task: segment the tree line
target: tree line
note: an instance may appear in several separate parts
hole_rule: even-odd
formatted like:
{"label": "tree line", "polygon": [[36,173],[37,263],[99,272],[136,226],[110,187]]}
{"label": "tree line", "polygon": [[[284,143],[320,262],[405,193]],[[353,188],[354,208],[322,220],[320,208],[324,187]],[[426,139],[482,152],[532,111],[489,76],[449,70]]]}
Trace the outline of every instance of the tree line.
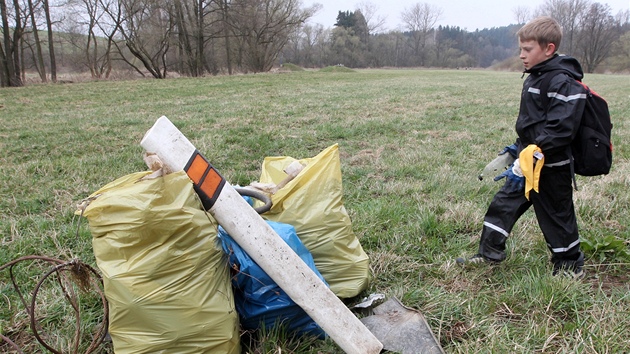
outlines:
{"label": "tree line", "polygon": [[373,7],[367,6],[351,11],[339,11],[334,28],[328,29],[318,26],[304,26],[283,53],[285,61],[308,67],[317,67],[340,64],[352,67],[432,67],[447,68],[488,67],[503,64],[506,68],[520,69],[520,63],[517,59],[518,46],[516,33],[523,24],[536,16],[547,15],[554,17],[563,27],[563,40],[560,47],[561,52],[578,58],[587,72],[594,72],[598,69],[615,72],[630,72],[630,12],[626,10],[613,15],[610,6],[587,0],[548,0],[536,9],[520,7],[513,10],[517,24],[471,32],[456,26],[435,26],[443,12],[435,5],[418,3],[405,10],[401,15],[402,23],[398,31],[377,31],[384,21],[376,16]]}
{"label": "tree line", "polygon": [[374,4],[363,2],[353,11],[340,11],[333,29],[307,23],[318,10],[320,5],[304,7],[300,0],[0,0],[0,87],[22,86],[30,73],[43,82],[57,81],[58,72],[89,72],[92,78],[109,78],[114,70],[130,70],[142,75],[161,79],[170,74],[193,76],[270,71],[276,65],[289,62],[306,67],[341,65],[352,67],[489,67],[516,55],[515,31],[527,20],[541,14],[553,16],[561,23],[564,31],[562,51],[578,58],[590,73],[605,64],[608,70],[619,71],[630,70],[630,13],[626,11],[613,15],[610,7],[590,0],[548,0],[538,8],[532,10],[522,7],[514,10],[516,25],[470,32],[455,26],[435,26],[443,12],[438,6],[418,2],[400,13],[401,25],[397,30],[384,30],[384,21]]}

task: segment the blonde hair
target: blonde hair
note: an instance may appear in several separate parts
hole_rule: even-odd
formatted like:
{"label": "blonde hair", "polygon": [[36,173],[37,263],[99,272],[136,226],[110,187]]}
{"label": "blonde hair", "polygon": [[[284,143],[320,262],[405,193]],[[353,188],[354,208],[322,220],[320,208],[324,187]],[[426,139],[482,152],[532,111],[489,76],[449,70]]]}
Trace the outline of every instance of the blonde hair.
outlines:
{"label": "blonde hair", "polygon": [[535,40],[542,48],[551,43],[555,44],[556,52],[560,46],[562,35],[562,29],[556,20],[548,16],[542,16],[534,19],[523,26],[516,34],[521,42],[526,41]]}

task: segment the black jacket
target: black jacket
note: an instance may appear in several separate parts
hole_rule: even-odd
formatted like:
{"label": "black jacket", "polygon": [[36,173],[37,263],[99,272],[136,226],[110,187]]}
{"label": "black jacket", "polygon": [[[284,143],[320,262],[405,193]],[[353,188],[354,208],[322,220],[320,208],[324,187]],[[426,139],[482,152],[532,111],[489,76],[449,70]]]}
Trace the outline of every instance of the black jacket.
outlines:
{"label": "black jacket", "polygon": [[[531,144],[536,144],[542,151],[545,156],[545,166],[563,165],[570,163],[571,153],[570,143],[576,135],[586,100],[586,89],[576,80],[581,80],[583,76],[582,68],[577,60],[568,56],[557,55],[525,71],[529,76],[524,80],[519,113],[516,123],[516,129],[519,139],[519,151]],[[548,108],[544,107],[540,95],[540,86],[543,79],[549,72],[563,68],[567,73],[555,74],[548,87]]]}

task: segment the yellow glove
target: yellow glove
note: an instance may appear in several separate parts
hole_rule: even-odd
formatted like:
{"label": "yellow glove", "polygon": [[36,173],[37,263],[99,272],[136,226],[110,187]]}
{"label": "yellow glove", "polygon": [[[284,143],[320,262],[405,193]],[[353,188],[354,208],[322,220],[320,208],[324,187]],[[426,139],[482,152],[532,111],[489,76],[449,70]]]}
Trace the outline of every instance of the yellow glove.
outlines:
{"label": "yellow glove", "polygon": [[537,192],[539,192],[539,187],[540,173],[544,164],[544,156],[541,149],[536,144],[531,144],[521,151],[519,157],[520,161],[520,165],[523,175],[526,179],[525,184],[525,196],[529,201],[529,194],[532,189]]}

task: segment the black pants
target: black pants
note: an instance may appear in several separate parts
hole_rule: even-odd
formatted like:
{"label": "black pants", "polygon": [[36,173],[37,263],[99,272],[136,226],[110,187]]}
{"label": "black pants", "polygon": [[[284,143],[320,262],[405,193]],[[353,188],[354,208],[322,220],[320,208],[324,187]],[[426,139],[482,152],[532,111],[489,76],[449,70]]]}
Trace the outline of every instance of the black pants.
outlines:
{"label": "black pants", "polygon": [[511,193],[505,190],[505,185],[497,192],[486,213],[479,247],[479,253],[491,260],[499,262],[506,258],[505,249],[506,240],[516,222],[529,207],[533,205],[539,226],[544,236],[552,256],[552,263],[571,265],[571,261],[584,260],[580,248],[579,237],[573,201],[572,176],[569,165],[558,167],[543,167],[539,184],[539,192],[530,191],[530,201],[525,197],[523,191]]}

